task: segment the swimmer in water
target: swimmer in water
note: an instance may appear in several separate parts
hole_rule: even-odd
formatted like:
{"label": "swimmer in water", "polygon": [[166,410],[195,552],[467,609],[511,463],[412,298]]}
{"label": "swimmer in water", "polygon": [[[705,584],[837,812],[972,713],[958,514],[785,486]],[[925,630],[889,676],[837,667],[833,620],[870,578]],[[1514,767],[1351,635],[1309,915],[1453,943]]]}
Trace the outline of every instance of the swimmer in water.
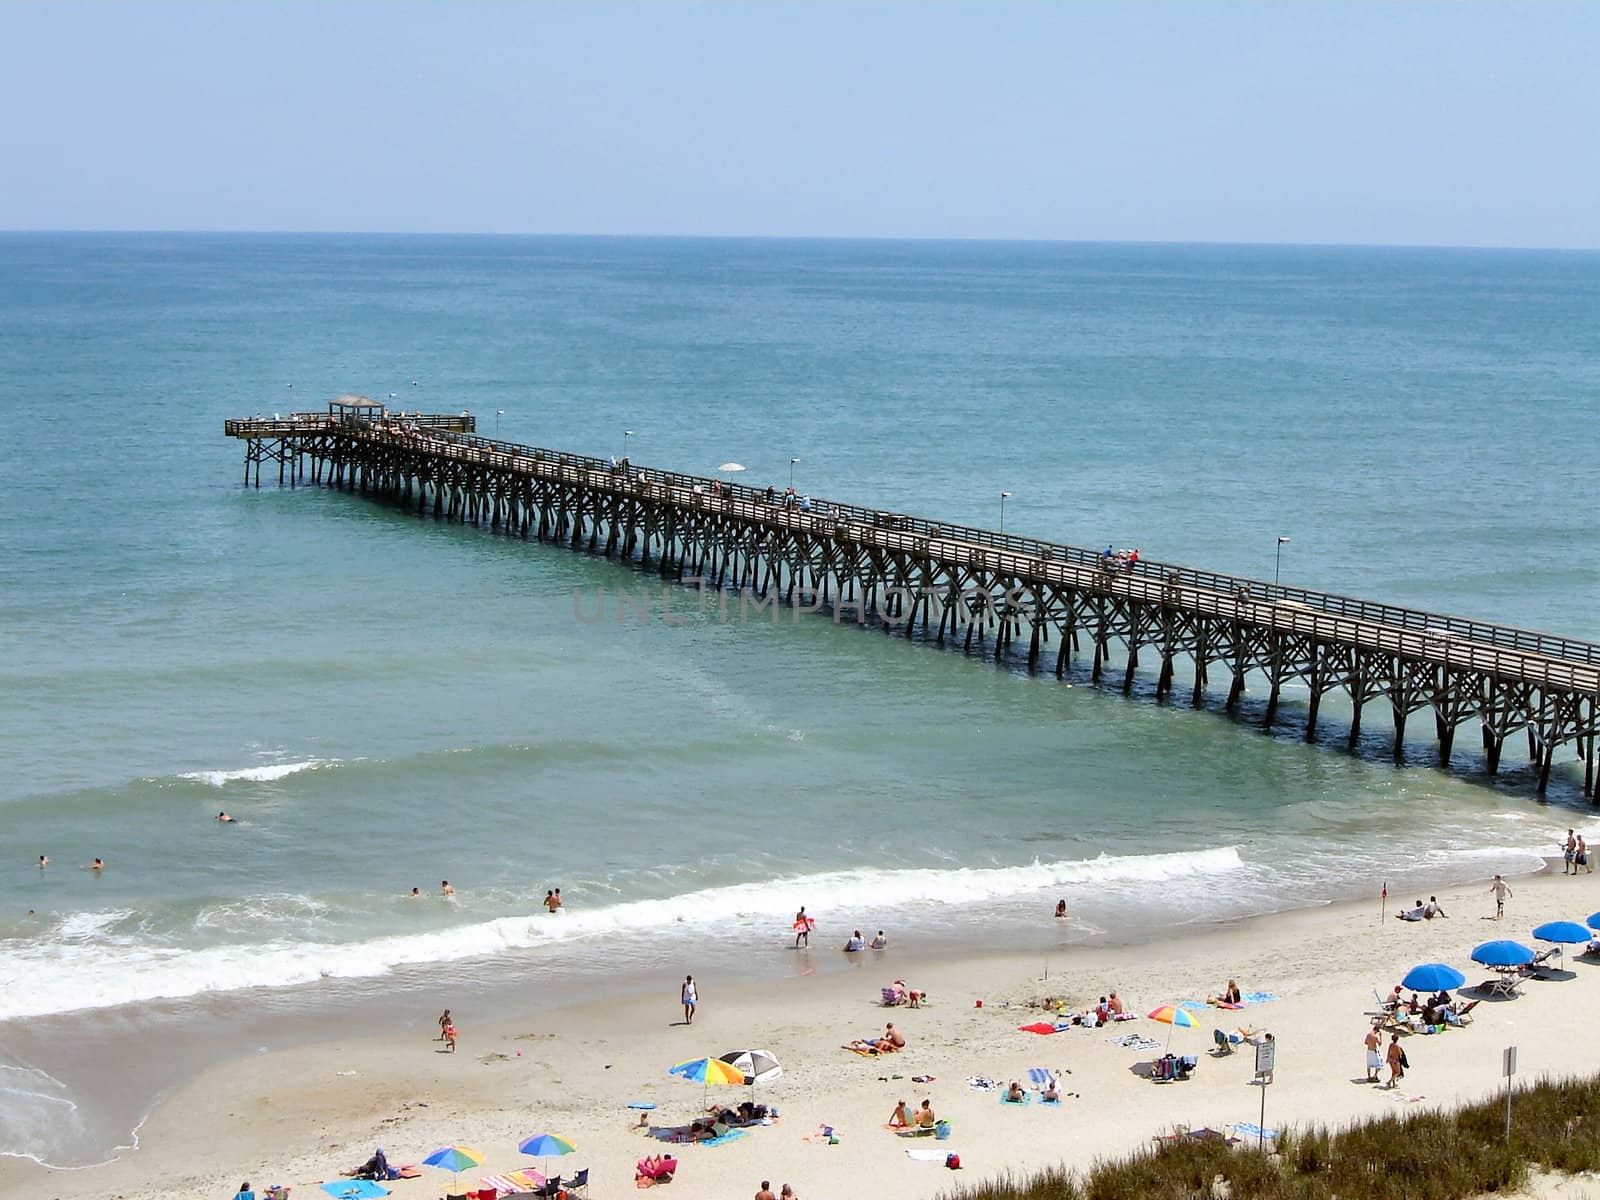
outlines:
{"label": "swimmer in water", "polygon": [[38,867],[42,870],[48,867],[50,861],[47,855],[40,854],[38,861]]}
{"label": "swimmer in water", "polygon": [[408,898],[421,898],[420,888],[414,886],[410,892]]}
{"label": "swimmer in water", "polygon": [[92,863],[80,869],[87,869],[97,873],[103,870],[105,865],[102,858],[96,857]]}
{"label": "swimmer in water", "polygon": [[235,823],[235,818],[224,811],[220,811],[215,819],[221,823]]}
{"label": "swimmer in water", "polygon": [[441,881],[441,894],[445,896],[451,896],[455,894],[455,890],[451,884],[446,880]]}

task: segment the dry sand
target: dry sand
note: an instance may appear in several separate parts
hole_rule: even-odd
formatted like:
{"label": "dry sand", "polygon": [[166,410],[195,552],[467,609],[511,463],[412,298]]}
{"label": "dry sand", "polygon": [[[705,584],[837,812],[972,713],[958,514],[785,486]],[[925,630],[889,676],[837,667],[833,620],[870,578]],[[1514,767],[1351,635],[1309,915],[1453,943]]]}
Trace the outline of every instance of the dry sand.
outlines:
{"label": "dry sand", "polygon": [[[1334,1121],[1479,1099],[1499,1089],[1502,1048],[1517,1044],[1521,1077],[1592,1071],[1600,1053],[1600,1026],[1587,1019],[1600,995],[1600,965],[1568,959],[1571,978],[1525,983],[1520,999],[1479,1004],[1471,1027],[1406,1040],[1412,1071],[1396,1093],[1365,1084],[1362,1042],[1375,988],[1387,991],[1412,964],[1443,960],[1465,971],[1471,984],[1489,973],[1470,964],[1469,948],[1494,936],[1529,941],[1533,925],[1600,909],[1600,876],[1555,873],[1515,879],[1505,921],[1496,925],[1486,882],[1440,895],[1450,919],[1411,923],[1378,916],[1377,900],[1180,930],[1167,943],[1065,952],[1048,960],[998,956],[935,962],[917,960],[911,930],[885,952],[861,954],[855,971],[734,987],[703,978],[701,1010],[692,1028],[679,1024],[678,975],[660,978],[658,993],[541,1014],[523,1023],[474,1027],[470,994],[453,1004],[462,1031],[458,1054],[440,1054],[431,1011],[402,1031],[246,1058],[208,1071],[163,1100],[141,1130],[139,1149],[106,1166],[80,1171],[47,1170],[19,1160],[0,1161],[0,1195],[11,1197],[230,1197],[240,1181],[293,1184],[294,1200],[323,1196],[317,1187],[383,1146],[394,1163],[413,1163],[443,1144],[467,1144],[487,1153],[484,1167],[460,1178],[425,1167],[423,1178],[389,1184],[399,1200],[463,1190],[484,1173],[531,1165],[515,1144],[533,1132],[558,1131],[581,1149],[549,1165],[565,1174],[587,1165],[595,1197],[632,1192],[636,1159],[664,1148],[634,1126],[629,1100],[654,1101],[660,1123],[682,1123],[700,1110],[703,1090],[665,1075],[675,1061],[750,1045],[771,1049],[786,1074],[757,1097],[779,1107],[782,1120],[720,1147],[679,1146],[680,1172],[669,1193],[681,1200],[751,1197],[764,1178],[810,1200],[862,1192],[915,1198],[999,1172],[1119,1154],[1178,1124],[1219,1126],[1257,1119],[1261,1097],[1250,1051],[1213,1059],[1211,1030],[1247,1021],[1276,1035],[1278,1074],[1266,1097],[1267,1126]],[[1067,995],[1080,1010],[1113,988],[1138,1012],[1219,990],[1228,977],[1281,998],[1237,1012],[1208,1011],[1200,1029],[1173,1032],[1173,1050],[1202,1056],[1194,1079],[1157,1085],[1135,1072],[1150,1056],[1109,1044],[1110,1036],[1138,1031],[1165,1043],[1169,1029],[1146,1019],[1043,1037],[1017,1031],[1038,1016],[1024,1005],[1042,994]],[[972,1074],[1009,1082],[1035,1066],[1063,1069],[1064,1105],[1011,1108],[966,1086]],[[917,1105],[926,1096],[954,1128],[949,1142],[904,1141],[882,1128],[898,1098]],[[903,1054],[867,1060],[839,1048],[846,1040],[878,1031],[892,1018],[910,1039]],[[882,1009],[878,989],[898,976],[932,993],[928,1008]],[[904,1153],[933,1146],[961,1154],[961,1176]],[[1540,1191],[1568,1197],[1592,1194],[1585,1180],[1543,1180]],[[748,1089],[719,1088],[711,1099],[737,1102]],[[824,1122],[837,1130],[837,1145],[815,1136]],[[840,953],[831,944],[810,949],[812,958]]]}

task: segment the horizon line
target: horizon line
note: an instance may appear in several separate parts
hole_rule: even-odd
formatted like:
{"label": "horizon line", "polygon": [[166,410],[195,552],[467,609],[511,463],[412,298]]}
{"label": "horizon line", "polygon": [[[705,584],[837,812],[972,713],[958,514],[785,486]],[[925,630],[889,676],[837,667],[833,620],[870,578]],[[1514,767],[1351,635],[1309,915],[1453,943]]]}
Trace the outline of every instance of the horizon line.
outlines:
{"label": "horizon line", "polygon": [[1549,244],[1433,243],[1268,240],[1242,241],[1230,239],[986,237],[835,234],[755,234],[600,232],[471,231],[262,229],[230,228],[202,229],[156,228],[22,228],[0,227],[0,236],[58,236],[62,235],[256,237],[442,238],[616,240],[836,242],[943,244],[1260,247],[1314,249],[1346,249],[1532,251],[1589,254],[1600,252],[1600,245],[1574,246]]}

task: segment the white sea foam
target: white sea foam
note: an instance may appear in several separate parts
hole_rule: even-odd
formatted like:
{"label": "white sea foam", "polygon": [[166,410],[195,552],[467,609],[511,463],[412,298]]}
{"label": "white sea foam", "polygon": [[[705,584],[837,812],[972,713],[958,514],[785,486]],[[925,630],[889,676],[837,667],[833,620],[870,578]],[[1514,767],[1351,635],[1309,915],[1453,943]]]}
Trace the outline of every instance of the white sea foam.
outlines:
{"label": "white sea foam", "polygon": [[339,760],[311,759],[297,762],[281,763],[231,770],[210,770],[182,773],[179,778],[202,783],[219,788],[233,782],[272,782],[301,772],[321,769],[337,765]]}
{"label": "white sea foam", "polygon": [[[838,871],[700,889],[678,895],[547,914],[506,916],[446,929],[341,942],[317,939],[310,929],[294,935],[278,927],[267,940],[192,948],[111,931],[132,914],[122,910],[79,914],[55,936],[13,945],[0,954],[0,1020],[259,987],[288,987],[327,978],[367,978],[385,975],[400,966],[458,961],[601,936],[608,940],[636,936],[703,936],[708,928],[767,928],[788,922],[798,895],[817,914],[836,914],[841,925],[869,911],[876,919],[892,909],[958,901],[966,906],[1056,894],[1089,884],[1098,892],[1153,893],[1172,881],[1237,872],[1244,865],[1236,846],[1142,856],[1111,856],[1009,867]],[[197,922],[213,934],[237,915],[223,905],[204,910]],[[296,916],[315,917],[316,905],[292,905]]]}

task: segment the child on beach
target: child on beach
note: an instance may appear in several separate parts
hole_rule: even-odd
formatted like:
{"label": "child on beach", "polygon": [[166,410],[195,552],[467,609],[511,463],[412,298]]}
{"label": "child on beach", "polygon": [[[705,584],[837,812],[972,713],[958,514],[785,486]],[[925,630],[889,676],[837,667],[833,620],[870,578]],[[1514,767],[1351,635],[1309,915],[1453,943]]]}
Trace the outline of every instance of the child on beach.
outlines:
{"label": "child on beach", "polygon": [[454,1054],[457,1048],[457,1030],[453,1023],[445,1025],[443,1034],[447,1052]]}
{"label": "child on beach", "polygon": [[890,1128],[908,1128],[913,1121],[905,1099],[900,1099],[887,1123]]}

